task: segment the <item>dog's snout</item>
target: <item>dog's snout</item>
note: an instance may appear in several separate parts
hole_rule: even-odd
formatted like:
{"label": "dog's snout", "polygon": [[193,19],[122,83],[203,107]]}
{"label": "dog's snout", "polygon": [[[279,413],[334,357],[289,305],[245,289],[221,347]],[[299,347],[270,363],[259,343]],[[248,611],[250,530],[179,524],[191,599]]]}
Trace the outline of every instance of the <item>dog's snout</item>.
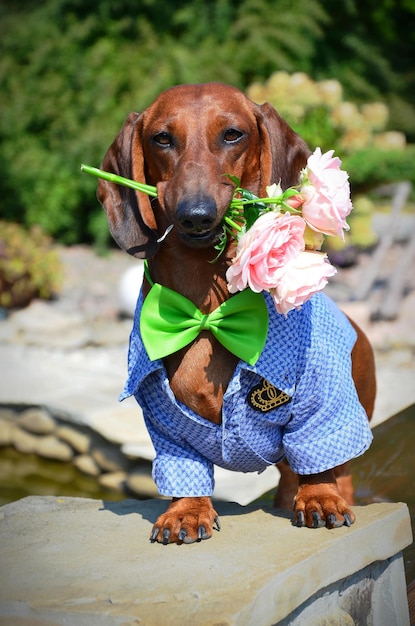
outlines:
{"label": "dog's snout", "polygon": [[186,199],[179,203],[176,210],[176,216],[183,230],[190,234],[195,233],[195,234],[208,231],[213,227],[217,216],[217,209],[215,201],[212,199],[206,199],[198,200]]}

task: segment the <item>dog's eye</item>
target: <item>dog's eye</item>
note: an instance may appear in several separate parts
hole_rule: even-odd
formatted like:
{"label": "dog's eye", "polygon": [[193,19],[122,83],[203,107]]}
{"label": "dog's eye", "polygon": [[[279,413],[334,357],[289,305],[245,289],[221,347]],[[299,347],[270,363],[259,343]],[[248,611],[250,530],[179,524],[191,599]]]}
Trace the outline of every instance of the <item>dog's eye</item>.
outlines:
{"label": "dog's eye", "polygon": [[156,134],[153,138],[154,141],[161,146],[166,147],[166,146],[170,146],[172,144],[172,140],[170,134],[166,132],[163,132]]}
{"label": "dog's eye", "polygon": [[227,143],[234,143],[238,141],[243,135],[243,132],[233,128],[232,128],[225,130],[224,137],[224,141]]}

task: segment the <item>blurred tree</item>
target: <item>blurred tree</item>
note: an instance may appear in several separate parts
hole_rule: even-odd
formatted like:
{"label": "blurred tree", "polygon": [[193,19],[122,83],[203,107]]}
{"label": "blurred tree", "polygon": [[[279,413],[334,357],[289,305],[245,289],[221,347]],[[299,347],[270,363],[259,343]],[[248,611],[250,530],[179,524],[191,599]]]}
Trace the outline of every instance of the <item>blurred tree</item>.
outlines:
{"label": "blurred tree", "polygon": [[241,5],[231,30],[231,37],[236,43],[237,66],[242,75],[245,87],[249,82],[260,77],[268,76],[277,69],[284,69],[288,71],[302,71],[309,72],[312,68],[312,60],[316,52],[316,47],[323,34],[323,26],[327,21],[327,16],[323,8],[323,3],[315,0],[280,0],[272,2],[265,0],[245,0]]}
{"label": "blurred tree", "polygon": [[[0,6],[0,132],[2,176],[0,180],[0,217],[30,224],[38,223],[49,233],[66,243],[106,239],[105,216],[94,200],[95,181],[79,173],[81,161],[97,166],[126,115],[132,110],[142,110],[162,90],[176,83],[220,80],[245,89],[252,80],[264,80],[277,69],[308,72],[313,78],[336,76],[346,87],[349,97],[385,96],[392,107],[395,127],[409,129],[415,118],[411,99],[414,89],[414,73],[411,62],[415,31],[413,2],[409,0],[359,3],[351,0],[341,3],[334,0],[139,0],[101,0],[97,3],[86,0],[3,0]],[[401,126],[395,122],[400,115]]]}
{"label": "blurred tree", "polygon": [[348,99],[361,101],[375,100],[381,98],[388,104],[390,111],[390,127],[405,132],[411,141],[415,141],[415,68],[413,59],[415,55],[415,2],[411,0],[366,0],[362,2],[351,0],[340,2],[336,0],[324,0],[322,4],[331,18],[324,30],[324,36],[318,46],[315,61],[313,78],[337,78],[345,88],[345,94]]}

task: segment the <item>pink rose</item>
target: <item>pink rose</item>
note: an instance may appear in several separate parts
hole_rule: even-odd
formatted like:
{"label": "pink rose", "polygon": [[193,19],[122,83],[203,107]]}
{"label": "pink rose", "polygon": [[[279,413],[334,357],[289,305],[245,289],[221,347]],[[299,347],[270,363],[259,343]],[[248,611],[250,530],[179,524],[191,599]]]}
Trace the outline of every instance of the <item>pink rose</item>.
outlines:
{"label": "pink rose", "polygon": [[288,198],[287,198],[286,202],[290,207],[294,209],[298,209],[301,208],[304,203],[305,199],[304,195],[300,193],[299,193],[295,195]]}
{"label": "pink rose", "polygon": [[350,188],[347,172],[340,169],[341,163],[340,159],[332,156],[334,151],[332,150],[322,154],[320,148],[316,148],[315,152],[308,158],[307,167],[303,174],[303,183],[301,187],[301,193],[305,196],[305,201],[302,207],[302,214],[309,226],[316,231],[329,235],[338,235],[344,238],[343,229],[348,230],[348,226],[345,219],[352,209],[352,205],[350,197]]}
{"label": "pink rose", "polygon": [[328,282],[328,278],[336,273],[336,269],[328,262],[326,254],[313,251],[303,251],[290,261],[281,272],[278,283],[270,292],[273,298],[277,311],[282,314],[286,315],[292,309],[298,309],[314,294],[324,288]]}
{"label": "pink rose", "polygon": [[226,276],[228,283],[228,288],[231,293],[244,290],[248,285],[255,292],[272,289],[277,283],[277,279],[281,270],[288,262],[297,257],[300,251],[304,249],[304,238],[305,222],[301,217],[293,216],[288,213],[283,214],[272,212],[268,212],[261,215],[255,222],[248,232],[243,235],[238,243],[236,255],[232,265],[228,268]]}

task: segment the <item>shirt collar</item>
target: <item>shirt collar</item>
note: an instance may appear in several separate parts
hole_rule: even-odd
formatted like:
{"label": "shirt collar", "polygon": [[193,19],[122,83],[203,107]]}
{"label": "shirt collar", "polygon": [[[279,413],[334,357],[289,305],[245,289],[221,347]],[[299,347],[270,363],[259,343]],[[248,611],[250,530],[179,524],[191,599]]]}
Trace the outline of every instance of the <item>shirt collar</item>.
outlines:
{"label": "shirt collar", "polygon": [[[275,386],[290,395],[294,392],[297,355],[296,350],[297,342],[293,340],[294,327],[298,322],[298,317],[307,306],[307,302],[300,311],[292,311],[286,316],[276,313],[274,304],[269,294],[264,294],[269,314],[269,327],[267,339],[262,353],[254,366],[243,361],[239,361],[228,389],[229,393],[235,392],[238,385],[235,379],[239,379],[241,370],[250,371],[267,380]],[[134,394],[147,376],[158,370],[164,370],[162,359],[151,361],[148,356],[141,339],[139,321],[144,295],[140,292],[135,314],[133,329],[131,334],[128,364],[128,378],[124,390],[120,396],[121,400]]]}

